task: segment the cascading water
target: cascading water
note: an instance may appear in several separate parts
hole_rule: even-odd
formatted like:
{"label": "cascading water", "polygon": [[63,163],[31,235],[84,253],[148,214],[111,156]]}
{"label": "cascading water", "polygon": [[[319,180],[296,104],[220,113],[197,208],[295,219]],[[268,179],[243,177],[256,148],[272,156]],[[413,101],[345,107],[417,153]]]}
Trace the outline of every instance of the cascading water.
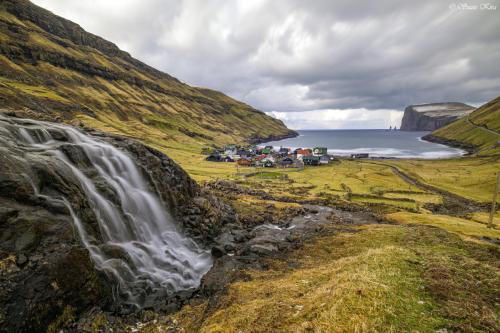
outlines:
{"label": "cascading water", "polygon": [[[79,181],[91,204],[98,222],[102,240],[98,241],[91,237],[66,198],[61,198],[71,212],[78,235],[89,252],[96,267],[116,281],[115,295],[118,302],[139,307],[152,305],[160,298],[176,292],[197,287],[201,278],[211,267],[212,261],[210,253],[202,249],[194,242],[181,234],[156,193],[150,190],[147,182],[132,159],[127,154],[107,143],[67,126],[31,121],[8,127],[28,150],[49,155],[62,161]],[[99,176],[101,182],[103,179],[116,195],[117,200],[110,200],[98,190],[99,186],[89,177],[61,151],[60,146],[69,143],[55,140],[49,132],[51,128],[64,132],[70,143],[81,147]]]}

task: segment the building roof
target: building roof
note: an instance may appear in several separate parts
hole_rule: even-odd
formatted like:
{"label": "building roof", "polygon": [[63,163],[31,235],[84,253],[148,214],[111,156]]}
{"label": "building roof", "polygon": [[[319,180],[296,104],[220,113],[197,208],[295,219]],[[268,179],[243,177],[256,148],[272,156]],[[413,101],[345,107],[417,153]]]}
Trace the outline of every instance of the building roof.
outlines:
{"label": "building roof", "polygon": [[312,153],[311,150],[307,149],[299,149],[301,150],[297,150],[296,153],[302,155],[306,155],[306,156],[311,154]]}
{"label": "building roof", "polygon": [[318,160],[319,162],[320,158],[319,156],[305,156],[303,157],[303,161],[306,160],[312,160],[310,161]]}

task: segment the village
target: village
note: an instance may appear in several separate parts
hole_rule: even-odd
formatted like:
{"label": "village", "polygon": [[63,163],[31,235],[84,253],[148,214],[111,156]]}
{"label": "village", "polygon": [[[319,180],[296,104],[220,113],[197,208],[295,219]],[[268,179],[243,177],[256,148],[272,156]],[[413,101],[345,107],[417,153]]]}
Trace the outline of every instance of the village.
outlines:
{"label": "village", "polygon": [[[238,166],[245,167],[284,168],[294,168],[301,169],[305,166],[315,166],[326,165],[334,161],[338,161],[341,157],[328,154],[328,147],[301,148],[293,149],[284,147],[262,146],[240,146],[233,143],[222,148],[204,148],[202,152],[206,157],[206,161],[217,162],[235,162]],[[350,154],[352,159],[368,158],[369,154],[363,153],[359,154]]]}

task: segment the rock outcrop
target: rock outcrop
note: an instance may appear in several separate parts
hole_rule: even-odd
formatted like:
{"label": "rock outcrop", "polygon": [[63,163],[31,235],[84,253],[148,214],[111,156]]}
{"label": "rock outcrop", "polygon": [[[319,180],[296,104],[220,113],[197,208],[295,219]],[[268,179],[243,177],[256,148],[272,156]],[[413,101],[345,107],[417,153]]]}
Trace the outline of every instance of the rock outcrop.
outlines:
{"label": "rock outcrop", "polygon": [[469,114],[475,110],[475,108],[464,103],[450,102],[448,103],[435,103],[415,105],[411,105],[405,108],[404,114],[400,128],[402,131],[433,131]]}
{"label": "rock outcrop", "polygon": [[[91,239],[98,243],[102,241],[102,233],[97,222],[96,211],[74,173],[58,159],[33,145],[27,145],[22,136],[29,132],[30,138],[43,142],[47,137],[58,142],[58,151],[80,168],[94,181],[100,193],[112,202],[116,195],[89,162],[89,158],[78,145],[74,145],[64,132],[46,126],[41,122],[0,116],[0,332],[38,332],[45,331],[49,323],[76,315],[93,307],[112,308],[114,303],[113,284],[107,275],[96,269],[87,249],[79,238],[70,207],[85,227]],[[197,240],[199,244],[210,245],[226,223],[235,223],[235,215],[231,207],[198,186],[184,171],[165,155],[130,139],[87,130],[86,134],[117,147],[131,157],[149,182],[149,186],[161,199],[184,232]],[[20,127],[26,128],[27,132],[18,131]]]}

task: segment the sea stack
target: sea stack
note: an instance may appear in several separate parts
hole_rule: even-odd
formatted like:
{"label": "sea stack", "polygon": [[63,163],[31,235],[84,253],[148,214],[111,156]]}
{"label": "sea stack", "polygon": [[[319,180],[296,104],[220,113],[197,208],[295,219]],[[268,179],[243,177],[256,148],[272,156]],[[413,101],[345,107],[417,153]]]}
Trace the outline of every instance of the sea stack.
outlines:
{"label": "sea stack", "polygon": [[405,108],[404,114],[400,128],[400,130],[407,131],[433,131],[469,114],[475,110],[475,108],[467,104],[456,102],[448,102],[446,103],[431,103],[427,104],[411,105]]}

